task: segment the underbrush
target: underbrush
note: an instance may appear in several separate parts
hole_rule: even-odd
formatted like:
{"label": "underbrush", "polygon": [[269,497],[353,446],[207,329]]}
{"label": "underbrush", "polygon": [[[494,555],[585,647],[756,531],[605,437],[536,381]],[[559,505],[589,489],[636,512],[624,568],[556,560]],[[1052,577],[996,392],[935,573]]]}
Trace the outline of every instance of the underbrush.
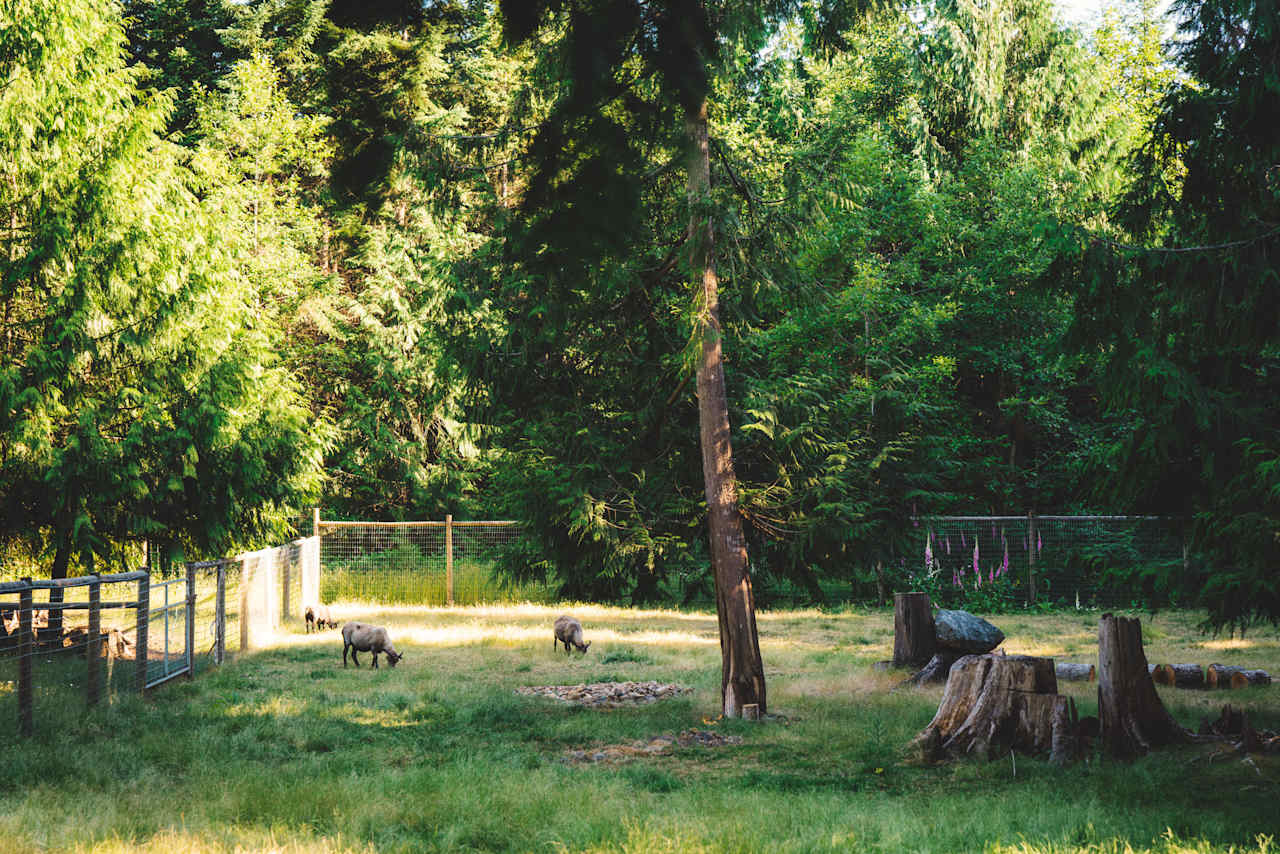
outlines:
{"label": "underbrush", "polygon": [[[1027,757],[934,766],[913,765],[905,747],[933,716],[941,689],[892,690],[904,674],[877,672],[870,665],[892,654],[891,612],[764,611],[758,615],[772,718],[760,724],[718,718],[719,648],[715,614],[575,605],[431,609],[367,607],[345,603],[342,614],[387,624],[405,659],[396,669],[342,668],[338,633],[283,635],[278,645],[186,682],[40,727],[32,740],[9,740],[0,758],[0,839],[6,852],[55,851],[871,851],[1113,852],[1150,850],[1164,854],[1265,850],[1280,773],[1276,757],[1257,757],[1251,766],[1206,744],[1165,751],[1127,765],[1095,756],[1063,770]],[[1196,614],[1164,614],[1143,620],[1149,660],[1238,663],[1280,672],[1280,638],[1273,630],[1241,640],[1198,635]],[[1009,651],[1087,660],[1096,654],[1097,614],[998,617]],[[691,689],[679,698],[631,708],[588,709],[515,693],[516,687],[631,680],[673,682]],[[1190,727],[1228,700],[1245,708],[1258,728],[1280,729],[1276,687],[1227,693],[1161,691],[1172,713]],[[740,737],[741,743],[685,747],[619,762],[578,761],[574,756],[693,729]],[[580,617],[592,646],[587,656],[552,652],[551,621],[561,611]],[[1085,715],[1097,707],[1092,684],[1064,684]]]}

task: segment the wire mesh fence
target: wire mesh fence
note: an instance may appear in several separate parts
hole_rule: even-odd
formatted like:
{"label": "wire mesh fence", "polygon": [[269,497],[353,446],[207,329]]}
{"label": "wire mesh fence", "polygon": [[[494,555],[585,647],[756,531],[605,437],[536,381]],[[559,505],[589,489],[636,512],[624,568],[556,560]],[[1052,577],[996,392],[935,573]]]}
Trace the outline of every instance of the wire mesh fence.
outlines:
{"label": "wire mesh fence", "polygon": [[1185,547],[1185,525],[1181,520],[1161,517],[1122,516],[958,516],[915,519],[916,555],[905,560],[907,578],[920,588],[929,589],[939,604],[974,604],[987,607],[1033,603],[1080,607],[1140,606],[1147,607],[1187,604],[1197,588],[1197,570]]}
{"label": "wire mesh fence", "polygon": [[84,708],[141,690],[149,673],[145,624],[146,600],[150,585],[145,571],[71,579],[10,582],[0,583],[0,720],[16,721],[19,733],[30,734],[37,726],[55,728]]}
{"label": "wire mesh fence", "polygon": [[323,603],[339,601],[369,601],[390,604],[465,605],[524,599],[545,599],[549,591],[540,585],[517,585],[503,579],[497,571],[499,557],[521,536],[518,523],[510,521],[456,521],[449,517],[442,521],[392,522],[319,521],[321,578],[320,597]]}

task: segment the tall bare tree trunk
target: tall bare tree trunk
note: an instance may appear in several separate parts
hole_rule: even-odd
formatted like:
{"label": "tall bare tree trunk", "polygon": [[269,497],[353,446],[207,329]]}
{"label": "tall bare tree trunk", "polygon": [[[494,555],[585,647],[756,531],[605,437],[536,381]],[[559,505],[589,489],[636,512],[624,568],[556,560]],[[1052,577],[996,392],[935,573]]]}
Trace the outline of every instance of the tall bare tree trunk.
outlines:
{"label": "tall bare tree trunk", "polygon": [[718,310],[718,279],[714,255],[713,225],[705,209],[710,193],[710,164],[706,99],[686,114],[686,127],[692,144],[688,169],[687,192],[691,208],[689,230],[693,270],[701,271],[702,305],[699,315],[701,350],[696,376],[703,469],[722,656],[722,713],[727,717],[740,717],[745,704],[757,704],[762,715],[766,710],[766,688],[759,646],[745,540],[737,500]]}

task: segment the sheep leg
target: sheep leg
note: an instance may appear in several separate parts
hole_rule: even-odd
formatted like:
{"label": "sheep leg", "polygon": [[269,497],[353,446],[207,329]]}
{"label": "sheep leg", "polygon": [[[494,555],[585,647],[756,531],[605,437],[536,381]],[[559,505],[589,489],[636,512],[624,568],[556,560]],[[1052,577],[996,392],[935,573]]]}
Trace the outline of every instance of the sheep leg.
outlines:
{"label": "sheep leg", "polygon": [[350,644],[344,643],[343,654],[343,664],[345,669],[347,666],[347,655]]}
{"label": "sheep leg", "polygon": [[372,669],[378,669],[378,652],[376,649],[372,651]]}

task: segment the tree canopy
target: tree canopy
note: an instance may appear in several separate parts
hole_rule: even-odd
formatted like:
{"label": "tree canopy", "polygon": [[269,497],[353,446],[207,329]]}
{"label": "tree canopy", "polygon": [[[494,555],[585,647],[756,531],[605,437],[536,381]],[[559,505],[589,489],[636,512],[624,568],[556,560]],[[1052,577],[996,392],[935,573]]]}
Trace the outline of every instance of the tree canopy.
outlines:
{"label": "tree canopy", "polygon": [[1221,626],[1280,619],[1280,455],[1276,287],[1280,202],[1275,6],[1248,0],[1179,0],[1172,42],[1153,0],[1117,1],[1087,32],[1064,24],[1048,0],[936,0],[920,5],[777,2],[324,2],[320,0],[24,0],[0,10],[0,351],[0,556],[62,574],[114,560],[141,539],[199,555],[282,535],[285,520],[317,500],[329,514],[383,518],[508,517],[524,524],[502,570],[585,598],[681,601],[713,597],[706,445],[708,347],[721,359],[723,437],[744,566],[758,589],[821,601],[905,585],[918,561],[911,518],[930,514],[1143,513],[1188,521],[1195,575],[1169,581]]}

